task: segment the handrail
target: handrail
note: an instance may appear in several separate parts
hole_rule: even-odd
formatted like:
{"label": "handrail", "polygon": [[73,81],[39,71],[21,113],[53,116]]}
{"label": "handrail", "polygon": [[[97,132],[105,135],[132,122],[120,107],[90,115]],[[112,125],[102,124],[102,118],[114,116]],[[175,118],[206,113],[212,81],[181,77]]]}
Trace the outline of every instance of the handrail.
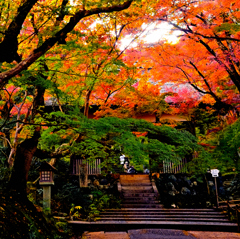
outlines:
{"label": "handrail", "polygon": [[236,214],[238,229],[238,233],[240,230],[240,207],[239,209],[237,205],[236,207]]}
{"label": "handrail", "polygon": [[[238,230],[239,233],[240,229],[240,210],[239,205],[233,204],[232,206],[231,203],[240,202],[240,200],[226,200],[228,201],[223,201],[226,202],[227,205],[227,209],[228,219],[231,220],[231,210],[234,213],[235,212],[237,222]],[[221,203],[223,203],[222,201]]]}
{"label": "handrail", "polygon": [[155,197],[158,198],[159,198],[159,193],[156,186],[155,181],[151,180],[152,187],[154,192]]}
{"label": "handrail", "polygon": [[123,196],[122,187],[120,181],[117,182],[117,188],[121,199]]}

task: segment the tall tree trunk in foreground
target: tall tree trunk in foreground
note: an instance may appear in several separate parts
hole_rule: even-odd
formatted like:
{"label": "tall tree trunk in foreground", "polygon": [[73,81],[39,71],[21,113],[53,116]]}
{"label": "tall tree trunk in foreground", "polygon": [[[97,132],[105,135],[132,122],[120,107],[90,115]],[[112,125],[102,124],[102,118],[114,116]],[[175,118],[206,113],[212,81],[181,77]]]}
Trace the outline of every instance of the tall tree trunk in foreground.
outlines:
{"label": "tall tree trunk in foreground", "polygon": [[[39,139],[41,135],[40,134],[41,127],[37,126],[31,138],[26,139],[17,146],[15,157],[14,164],[9,185],[11,190],[25,194],[26,194],[26,185],[28,177],[28,173],[31,165],[32,159],[37,149]],[[36,93],[34,99],[32,112],[32,116],[33,122],[35,117],[39,112],[39,107],[44,106],[44,97],[45,89],[39,86],[36,89]]]}

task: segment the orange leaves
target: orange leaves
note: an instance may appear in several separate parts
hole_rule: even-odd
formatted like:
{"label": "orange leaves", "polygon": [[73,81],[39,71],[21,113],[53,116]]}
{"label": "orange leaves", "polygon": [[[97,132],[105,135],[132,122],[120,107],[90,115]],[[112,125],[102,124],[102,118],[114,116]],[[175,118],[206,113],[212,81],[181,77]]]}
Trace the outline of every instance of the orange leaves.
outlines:
{"label": "orange leaves", "polygon": [[149,133],[147,132],[132,132],[134,135],[138,137],[145,136]]}
{"label": "orange leaves", "polygon": [[212,149],[216,148],[217,147],[206,143],[198,143],[202,146],[205,147]]}
{"label": "orange leaves", "polygon": [[[205,1],[194,4],[184,5],[187,1],[175,1],[172,6],[170,2],[162,3],[166,12],[173,11],[168,17],[169,22],[173,21],[177,29],[182,29],[182,35],[180,41],[174,45],[163,42],[139,47],[139,55],[137,50],[128,53],[132,55],[128,59],[134,59],[137,65],[144,68],[151,67],[149,77],[152,81],[161,83],[164,91],[168,91],[165,86],[170,83],[174,85],[175,91],[183,84],[187,84],[201,94],[201,97],[196,98],[196,102],[200,100],[206,103],[214,104],[218,100],[234,105],[239,104],[238,96],[240,88],[240,83],[239,79],[240,73],[240,69],[238,65],[238,61],[240,50],[238,42],[232,38],[239,38],[240,28],[237,26],[239,22],[236,17],[235,11],[233,7],[237,3],[234,1]],[[190,104],[191,96],[186,93],[183,98],[178,100],[185,110],[190,105],[194,107],[195,103]],[[188,97],[188,103],[184,100]]]}
{"label": "orange leaves", "polygon": [[[27,114],[28,111],[32,104],[32,102],[26,102],[28,103],[24,103],[23,107],[21,109],[20,114],[23,115]],[[11,111],[11,115],[15,115],[19,113],[18,107],[19,109],[20,104],[19,104],[14,107],[13,108]]]}

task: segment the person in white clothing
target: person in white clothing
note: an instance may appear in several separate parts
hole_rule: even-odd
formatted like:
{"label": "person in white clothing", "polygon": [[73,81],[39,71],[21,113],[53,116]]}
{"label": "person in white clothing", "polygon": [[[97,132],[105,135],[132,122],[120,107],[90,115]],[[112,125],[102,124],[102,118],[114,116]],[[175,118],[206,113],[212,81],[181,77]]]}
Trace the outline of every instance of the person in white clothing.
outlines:
{"label": "person in white clothing", "polygon": [[125,159],[125,155],[124,154],[120,156],[120,164],[123,165],[124,165]]}

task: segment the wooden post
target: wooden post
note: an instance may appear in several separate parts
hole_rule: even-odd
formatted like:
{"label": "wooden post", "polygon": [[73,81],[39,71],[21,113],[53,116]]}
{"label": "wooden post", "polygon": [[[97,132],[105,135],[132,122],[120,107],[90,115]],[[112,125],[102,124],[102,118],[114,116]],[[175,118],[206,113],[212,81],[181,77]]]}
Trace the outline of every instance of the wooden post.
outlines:
{"label": "wooden post", "polygon": [[79,183],[80,187],[88,187],[88,173],[87,164],[80,164],[79,167]]}
{"label": "wooden post", "polygon": [[49,213],[51,213],[51,185],[45,185],[47,186],[42,186],[43,188],[43,208],[45,209],[49,209]]}
{"label": "wooden post", "polygon": [[240,230],[240,226],[239,213],[239,209],[237,205],[236,207],[236,213],[237,221],[238,229],[238,233]]}
{"label": "wooden post", "polygon": [[216,177],[214,177],[215,181],[216,197],[216,204],[217,210],[219,206],[218,197],[217,183]]}
{"label": "wooden post", "polygon": [[229,222],[231,218],[230,215],[230,211],[229,198],[227,200],[227,204],[228,218]]}

